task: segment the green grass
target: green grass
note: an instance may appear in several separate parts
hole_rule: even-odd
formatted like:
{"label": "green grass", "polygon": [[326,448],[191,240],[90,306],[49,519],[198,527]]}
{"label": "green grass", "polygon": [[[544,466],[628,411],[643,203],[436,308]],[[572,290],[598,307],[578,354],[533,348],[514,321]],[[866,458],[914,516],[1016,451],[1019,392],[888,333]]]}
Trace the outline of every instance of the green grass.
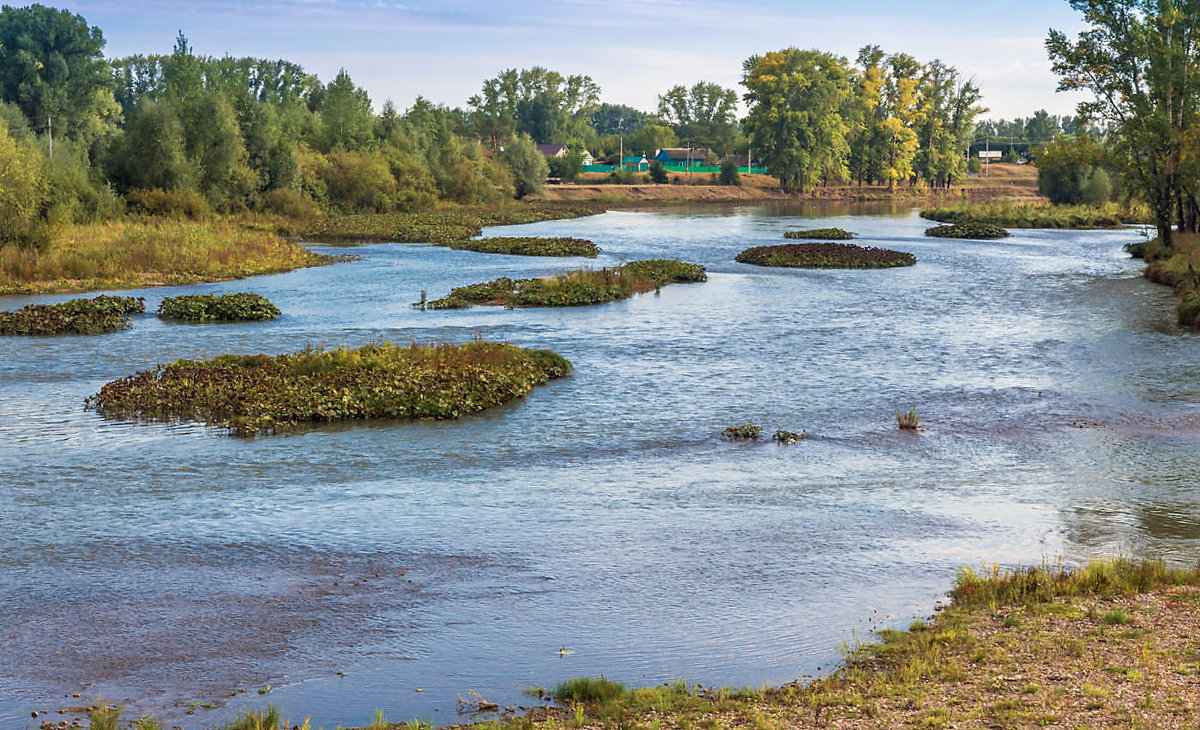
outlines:
{"label": "green grass", "polygon": [[206,361],[182,360],[108,383],[85,403],[104,417],[131,420],[193,420],[243,436],[287,431],[306,424],[373,419],[451,419],[486,409],[527,394],[535,386],[570,373],[570,363],[553,352],[483,342],[459,344],[401,346],[383,342],[354,349],[308,350],[286,355],[225,355]]}
{"label": "green grass", "polygon": [[220,730],[281,730],[282,720],[278,709],[269,704],[264,710],[244,711],[234,720],[222,726]]}
{"label": "green grass", "polygon": [[912,254],[881,248],[839,243],[810,243],[752,247],[743,251],[736,256],[736,261],[760,266],[777,267],[834,269],[872,269],[910,266],[916,264],[916,258]]}
{"label": "green grass", "polygon": [[823,240],[838,241],[851,240],[855,237],[853,233],[839,228],[823,228],[819,229],[790,230],[785,232],[784,237],[788,239],[817,240]]}
{"label": "green grass", "polygon": [[1111,203],[1103,206],[1074,205],[1053,205],[1048,202],[1001,201],[989,203],[970,203],[957,206],[923,209],[920,214],[924,218],[943,223],[980,223],[1012,228],[1079,229],[1118,228],[1127,223],[1140,223],[1149,221],[1147,212],[1141,208],[1130,208]]}
{"label": "green grass", "polygon": [[569,237],[490,237],[450,243],[450,248],[486,253],[528,256],[563,257],[582,257],[595,258],[599,253],[599,249],[592,241]]}
{"label": "green grass", "polygon": [[987,240],[1004,238],[1011,235],[1008,231],[998,225],[976,222],[966,222],[947,225],[940,225],[925,230],[925,235],[931,237],[976,240]]}
{"label": "green grass", "polygon": [[201,295],[183,295],[175,297],[165,297],[160,304],[158,311],[160,318],[200,323],[227,322],[263,321],[274,319],[282,312],[264,296],[252,293],[228,293],[218,296],[209,294]]}
{"label": "green grass", "polygon": [[623,684],[602,677],[598,678],[580,677],[565,680],[559,683],[552,692],[552,696],[559,702],[599,703],[615,699],[625,695],[627,691]]}
{"label": "green grass", "polygon": [[281,220],[274,221],[280,230],[306,239],[333,242],[374,242],[425,243],[450,246],[463,246],[481,234],[485,226],[524,224],[559,219],[580,217],[603,212],[603,207],[584,203],[539,203],[476,207],[447,205],[420,212],[384,214],[343,214],[305,221]]}
{"label": "green grass", "polygon": [[1157,283],[1172,287],[1180,300],[1176,309],[1176,315],[1180,324],[1191,327],[1200,327],[1200,244],[1200,234],[1175,234],[1173,248],[1167,249],[1157,238],[1140,245],[1140,250],[1135,249],[1146,262],[1145,277]]}
{"label": "green grass", "polygon": [[144,300],[140,298],[101,295],[93,298],[75,299],[52,305],[28,305],[14,312],[0,312],[0,335],[32,335],[39,336],[69,334],[100,334],[122,330],[131,326],[130,314],[139,313],[145,310]]}
{"label": "green grass", "polygon": [[512,279],[504,277],[492,281],[455,288],[445,297],[426,302],[418,302],[413,305],[431,309],[459,309],[478,304],[488,304],[515,307],[561,307],[595,305],[619,300],[672,283],[702,282],[708,278],[702,266],[671,260],[632,261],[613,269],[579,269],[549,277],[529,279]]}

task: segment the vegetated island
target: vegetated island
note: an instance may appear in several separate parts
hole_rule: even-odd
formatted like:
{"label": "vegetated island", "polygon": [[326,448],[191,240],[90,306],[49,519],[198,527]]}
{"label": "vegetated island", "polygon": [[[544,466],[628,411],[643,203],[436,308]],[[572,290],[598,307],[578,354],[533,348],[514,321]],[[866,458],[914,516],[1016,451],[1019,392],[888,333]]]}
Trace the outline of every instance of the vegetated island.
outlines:
{"label": "vegetated island", "polygon": [[340,213],[317,217],[275,219],[280,232],[307,240],[335,243],[368,243],[372,242],[419,243],[457,247],[468,244],[481,235],[484,227],[524,224],[589,216],[604,212],[608,206],[595,202],[558,203],[534,201],[514,202],[498,205],[437,205],[420,211],[387,213]]}
{"label": "vegetated island", "polygon": [[1101,205],[1085,205],[1054,204],[1044,201],[1014,201],[1010,200],[961,204],[953,206],[924,208],[920,212],[921,217],[937,222],[952,224],[985,224],[1013,228],[1071,229],[1079,230],[1119,228],[1127,224],[1149,222],[1151,219],[1144,206],[1123,206],[1113,203]]}
{"label": "vegetated island", "polygon": [[909,253],[880,248],[838,243],[810,243],[752,247],[743,251],[736,256],[735,261],[761,266],[774,267],[840,269],[872,269],[910,266],[916,264],[916,257]]}
{"label": "vegetated island", "polygon": [[701,265],[665,259],[654,259],[628,262],[612,269],[579,269],[549,277],[525,279],[499,278],[491,281],[453,289],[448,296],[428,302],[418,302],[413,305],[434,309],[458,309],[483,304],[517,307],[559,307],[593,305],[620,300],[673,283],[690,283],[707,281],[707,274]]}
{"label": "vegetated island", "polygon": [[0,312],[0,335],[31,335],[36,336],[70,334],[100,334],[122,330],[131,326],[129,315],[144,312],[145,304],[142,298],[101,295],[93,298],[74,299],[53,305],[27,305],[18,310]]}
{"label": "vegetated island", "polygon": [[582,257],[595,258],[601,251],[592,241],[573,237],[489,237],[451,243],[450,248],[458,250],[467,250],[475,252],[527,256],[566,257]]}
{"label": "vegetated island", "polygon": [[925,230],[925,235],[931,237],[976,240],[992,240],[1010,237],[1010,233],[1002,227],[986,223],[958,223],[949,225],[940,225]]}
{"label": "vegetated island", "polygon": [[853,233],[839,228],[830,228],[795,230],[785,231],[784,238],[789,239],[812,240],[825,240],[840,241],[851,240],[855,237]]}
{"label": "vegetated island", "polygon": [[569,374],[572,365],[556,353],[487,342],[403,346],[384,342],[354,349],[308,350],[286,355],[223,355],[207,361],[181,360],[110,382],[84,404],[106,418],[135,420],[198,421],[242,437],[290,430],[308,424],[371,419],[452,419],[489,408],[527,394],[535,386]]}
{"label": "vegetated island", "polygon": [[265,321],[273,319],[281,314],[280,310],[264,296],[254,293],[245,292],[241,293],[229,293],[218,296],[212,294],[165,297],[160,303],[158,310],[159,318],[199,323]]}

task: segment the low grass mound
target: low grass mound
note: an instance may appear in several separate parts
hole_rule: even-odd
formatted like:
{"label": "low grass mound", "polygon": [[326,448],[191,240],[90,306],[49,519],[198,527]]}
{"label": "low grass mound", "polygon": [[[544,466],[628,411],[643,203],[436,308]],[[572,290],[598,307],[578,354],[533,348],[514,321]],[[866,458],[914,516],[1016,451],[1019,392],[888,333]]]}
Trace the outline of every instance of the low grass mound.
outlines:
{"label": "low grass mound", "polygon": [[784,237],[788,239],[817,240],[827,240],[838,241],[851,240],[854,238],[854,234],[839,228],[824,228],[820,229],[790,230],[785,232]]}
{"label": "low grass mound", "polygon": [[632,261],[613,269],[580,269],[550,277],[526,279],[512,279],[504,277],[491,281],[453,289],[448,296],[425,303],[425,307],[435,309],[458,309],[483,304],[517,307],[561,307],[595,305],[627,298],[635,294],[658,289],[666,284],[700,282],[707,280],[704,268],[699,265],[670,260]]}
{"label": "low grass mound", "polygon": [[243,437],[285,431],[307,424],[374,419],[451,419],[493,407],[526,394],[535,386],[569,374],[571,364],[551,351],[524,349],[502,343],[476,342],[467,344],[409,345],[378,343],[355,349],[309,350],[283,355],[223,355],[208,361],[181,360],[110,382],[86,401],[86,407],[108,418],[160,421],[198,421]]}
{"label": "low grass mound", "polygon": [[562,257],[580,256],[592,258],[597,256],[600,250],[591,240],[568,237],[493,237],[452,242],[449,248],[486,253],[531,256]]}
{"label": "low grass mound", "polygon": [[280,310],[266,298],[254,293],[229,293],[219,296],[210,294],[198,295],[183,295],[175,297],[165,297],[160,304],[158,311],[160,318],[198,323],[264,321],[273,319],[281,314]]}
{"label": "low grass mound", "polygon": [[1111,203],[1101,206],[1077,205],[1054,205],[1048,202],[1001,201],[990,203],[971,203],[955,206],[923,209],[919,214],[924,218],[942,223],[983,223],[1012,228],[1075,229],[1094,229],[1117,228],[1130,223],[1144,223],[1152,221],[1145,208],[1130,208]]}
{"label": "low grass mound", "polygon": [[101,334],[125,329],[131,326],[129,315],[146,311],[143,298],[101,295],[93,298],[74,299],[54,305],[28,305],[14,312],[0,312],[0,335],[43,335],[78,334]]}
{"label": "low grass mound", "polygon": [[489,226],[526,224],[551,220],[576,218],[603,212],[603,208],[595,205],[539,203],[486,207],[452,206],[419,212],[380,214],[343,214],[312,220],[280,223],[285,232],[310,240],[333,242],[365,242],[426,243],[447,246],[469,242],[481,234],[483,228]]}
{"label": "low grass mound", "polygon": [[999,226],[986,223],[958,223],[949,225],[941,225],[930,228],[925,231],[926,236],[945,238],[975,240],[991,240],[1004,238],[1011,235],[1008,231]]}
{"label": "low grass mound", "polygon": [[911,266],[917,262],[913,254],[880,248],[837,243],[812,243],[753,247],[741,252],[735,259],[739,262],[768,267],[867,269]]}

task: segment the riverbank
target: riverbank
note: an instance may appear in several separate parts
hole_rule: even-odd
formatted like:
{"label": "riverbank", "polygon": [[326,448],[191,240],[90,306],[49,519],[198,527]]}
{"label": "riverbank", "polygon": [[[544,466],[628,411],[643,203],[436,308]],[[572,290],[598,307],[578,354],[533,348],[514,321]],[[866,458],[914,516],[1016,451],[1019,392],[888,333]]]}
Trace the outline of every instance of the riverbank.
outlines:
{"label": "riverbank", "polygon": [[1135,257],[1145,258],[1147,265],[1143,275],[1149,280],[1173,288],[1180,300],[1176,310],[1179,323],[1186,326],[1195,327],[1200,326],[1200,275],[1196,272],[1200,263],[1200,234],[1177,234],[1173,237],[1173,249],[1167,250],[1157,238],[1129,249]]}

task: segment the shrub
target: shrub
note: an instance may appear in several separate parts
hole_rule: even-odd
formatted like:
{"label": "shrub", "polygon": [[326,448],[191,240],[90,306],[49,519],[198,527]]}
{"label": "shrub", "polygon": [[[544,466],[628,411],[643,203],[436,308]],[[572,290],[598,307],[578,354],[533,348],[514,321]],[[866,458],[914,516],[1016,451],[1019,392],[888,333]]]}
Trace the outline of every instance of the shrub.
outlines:
{"label": "shrub", "polygon": [[315,218],[320,215],[320,209],[311,199],[299,190],[283,188],[266,191],[261,199],[263,209],[268,212],[274,213],[295,219],[306,220]]}
{"label": "shrub", "polygon": [[663,184],[668,182],[668,174],[666,170],[659,161],[655,161],[650,164],[648,174],[650,175],[651,181],[655,184]]}
{"label": "shrub", "polygon": [[308,350],[286,355],[224,355],[204,362],[182,360],[108,383],[84,405],[109,418],[160,420],[194,420],[244,436],[295,429],[303,424],[372,419],[452,419],[489,408],[527,394],[535,386],[569,374],[571,363],[553,353],[488,342],[401,346],[385,342],[354,349]]}
{"label": "shrub", "polygon": [[252,293],[229,293],[219,296],[209,294],[201,295],[183,295],[175,297],[165,297],[160,304],[158,311],[160,318],[204,323],[216,322],[263,321],[273,319],[281,313],[279,309],[263,296]]}
{"label": "shrub", "polygon": [[933,237],[975,240],[990,240],[1008,237],[1010,233],[1002,227],[986,223],[959,223],[950,225],[941,225],[926,230],[925,235]]}
{"label": "shrub", "polygon": [[719,180],[721,185],[730,186],[735,186],[740,185],[740,180],[738,168],[736,161],[732,158],[728,158],[721,163]]}
{"label": "shrub", "polygon": [[851,240],[854,238],[854,234],[839,228],[824,228],[820,229],[793,230],[785,232],[784,237],[788,239],[821,240],[832,240],[836,241]]}
{"label": "shrub", "polygon": [[156,217],[181,218],[196,220],[208,217],[211,213],[206,199],[198,192],[191,190],[175,189],[167,190],[157,189],[137,189],[129,191],[126,196],[127,205],[130,213]]}
{"label": "shrub", "polygon": [[0,312],[0,335],[100,334],[125,329],[131,326],[131,321],[127,315],[143,312],[145,308],[143,298],[101,295],[90,299],[75,299],[53,305],[28,305],[15,312]]}
{"label": "shrub", "polygon": [[835,268],[868,269],[910,266],[916,264],[916,258],[912,254],[886,249],[836,243],[811,243],[753,247],[738,254],[735,261],[761,266],[801,268]]}
{"label": "shrub", "polygon": [[721,433],[722,440],[731,441],[758,440],[763,427],[761,427],[750,424],[746,424],[739,426],[725,428]]}

